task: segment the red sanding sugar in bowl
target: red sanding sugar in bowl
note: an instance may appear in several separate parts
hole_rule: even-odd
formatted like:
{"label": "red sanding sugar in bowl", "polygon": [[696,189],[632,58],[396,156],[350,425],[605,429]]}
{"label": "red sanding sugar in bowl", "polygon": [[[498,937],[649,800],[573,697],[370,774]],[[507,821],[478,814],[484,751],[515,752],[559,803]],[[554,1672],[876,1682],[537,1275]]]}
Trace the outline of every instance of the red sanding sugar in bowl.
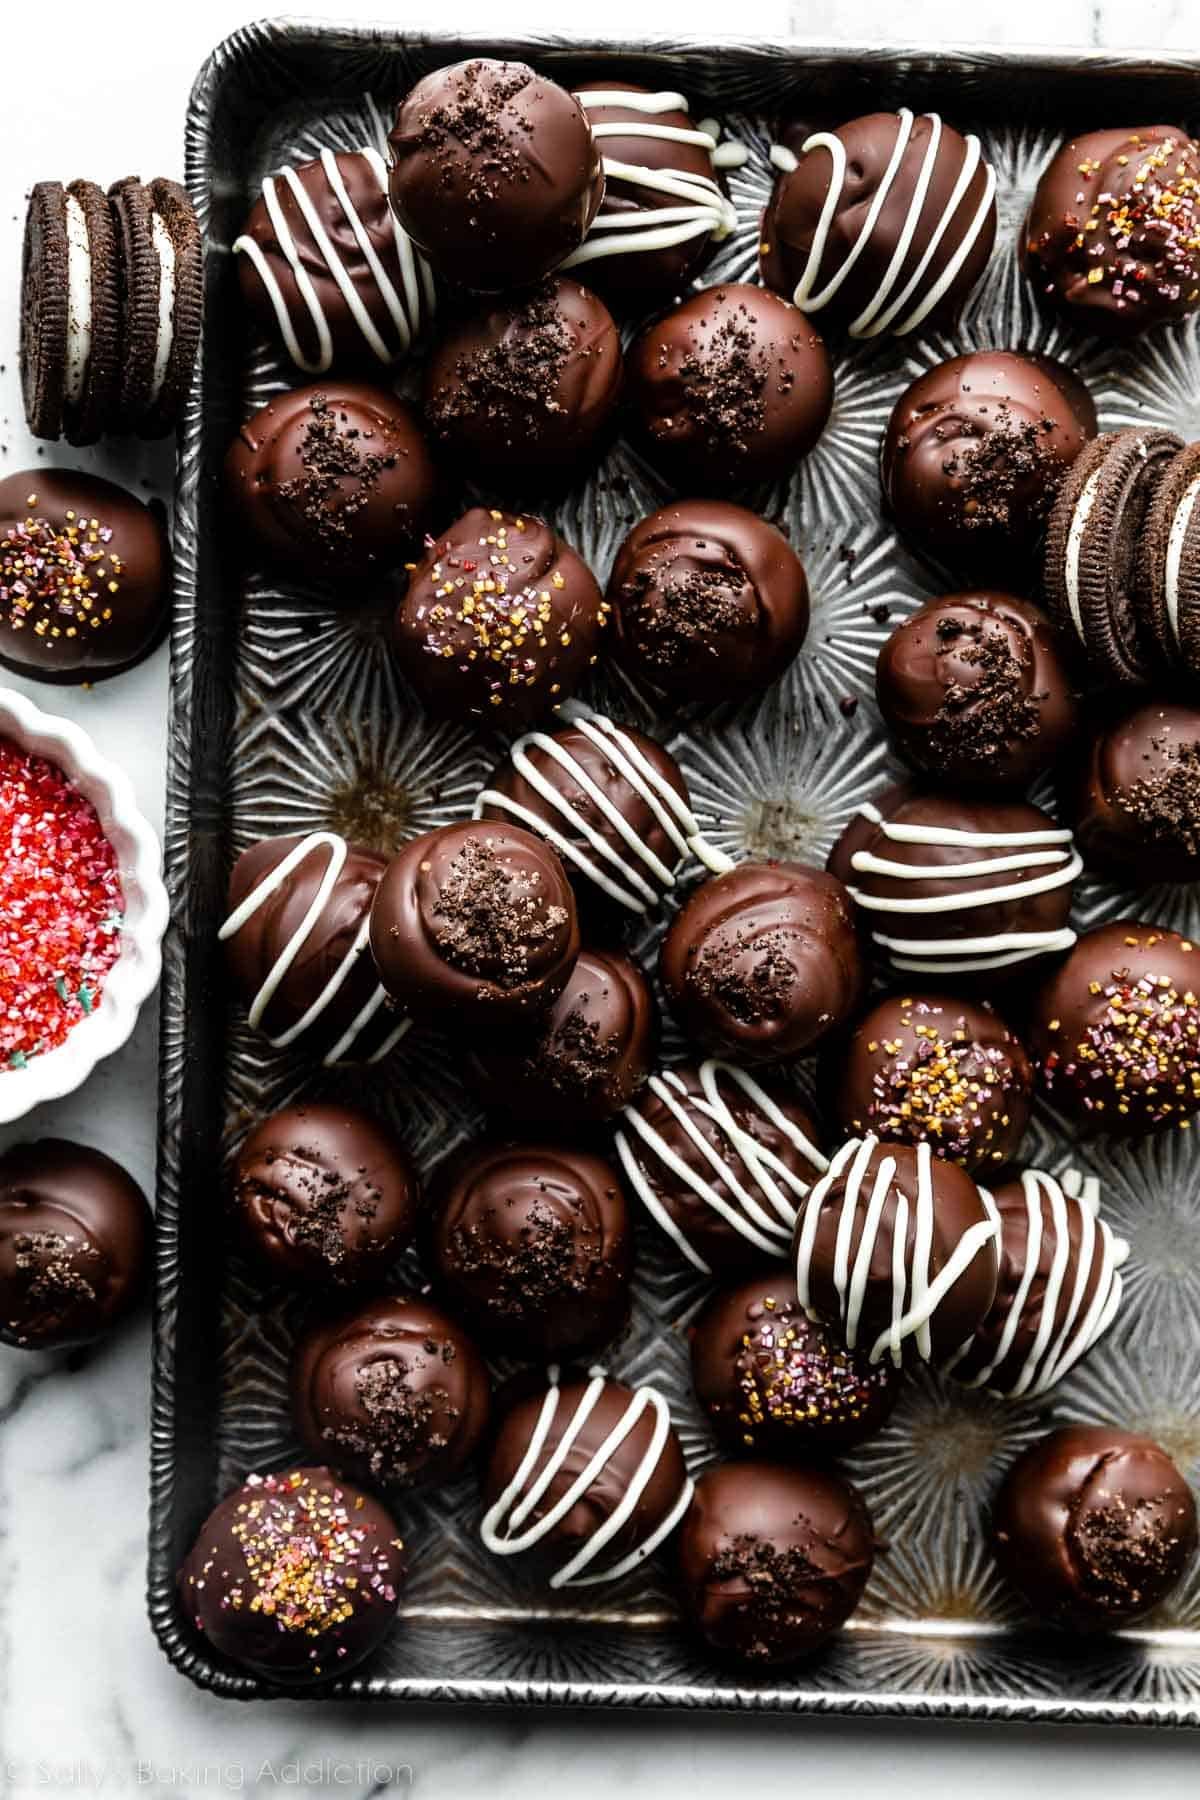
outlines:
{"label": "red sanding sugar in bowl", "polygon": [[115,852],[103,832],[95,808],[55,765],[0,737],[0,1071],[24,1067],[28,1060],[59,1045],[77,1022],[97,1009],[106,975],[118,958],[124,901]]}

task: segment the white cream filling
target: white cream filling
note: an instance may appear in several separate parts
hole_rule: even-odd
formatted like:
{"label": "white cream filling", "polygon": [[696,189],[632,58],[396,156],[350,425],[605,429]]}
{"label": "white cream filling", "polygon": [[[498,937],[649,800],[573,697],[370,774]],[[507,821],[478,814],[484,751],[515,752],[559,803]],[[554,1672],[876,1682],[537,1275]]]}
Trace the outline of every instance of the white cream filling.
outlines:
{"label": "white cream filling", "polygon": [[1087,640],[1082,615],[1080,599],[1080,564],[1083,539],[1096,498],[1103,469],[1101,464],[1086,481],[1075,508],[1068,534],[1065,557],[1065,584],[1069,611],[1079,639],[1086,645]]}
{"label": "white cream filling", "polygon": [[166,226],[160,215],[155,211],[151,216],[151,232],[153,244],[159,261],[158,307],[153,374],[149,399],[152,406],[158,399],[165,381],[173,344],[176,295],[176,254],[174,245]]}
{"label": "white cream filling", "polygon": [[1176,646],[1180,645],[1179,616],[1180,586],[1184,548],[1200,490],[1200,475],[1187,486],[1174,517],[1168,539],[1164,584],[1166,610],[1171,633]]}
{"label": "white cream filling", "polygon": [[66,362],[64,394],[69,405],[78,405],[82,397],[92,346],[92,278],[90,244],[85,214],[79,201],[69,192],[66,197],[67,271],[68,285]]}

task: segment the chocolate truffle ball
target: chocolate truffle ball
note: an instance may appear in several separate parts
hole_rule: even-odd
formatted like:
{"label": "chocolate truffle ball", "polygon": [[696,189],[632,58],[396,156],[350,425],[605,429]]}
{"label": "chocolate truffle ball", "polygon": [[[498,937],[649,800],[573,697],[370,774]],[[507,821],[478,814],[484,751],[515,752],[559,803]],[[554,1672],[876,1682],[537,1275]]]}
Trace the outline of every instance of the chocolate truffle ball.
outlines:
{"label": "chocolate truffle ball", "polygon": [[1123,919],[1082,935],[1071,954],[1044,983],[1034,1004],[1030,1047],[1050,1103],[1073,1120],[1123,1137],[1186,1124],[1200,1109],[1200,950],[1173,930]]}
{"label": "chocolate truffle ball", "polygon": [[491,292],[526,286],[552,271],[582,242],[602,199],[604,180],[598,147],[583,109],[568,92],[522,63],[475,58],[433,71],[421,79],[402,102],[389,139],[392,155],[389,195],[398,220],[444,278],[468,289]]}
{"label": "chocolate truffle ball", "polygon": [[443,827],[410,841],[392,861],[377,889],[370,916],[370,945],[383,985],[405,1012],[458,1030],[509,1031],[552,1004],[566,986],[580,948],[575,900],[558,856],[544,842],[519,826],[467,821]]}
{"label": "chocolate truffle ball", "polygon": [[677,871],[689,853],[690,840],[699,833],[682,773],[671,754],[647,734],[571,703],[572,724],[552,734],[534,733],[518,739],[477,800],[477,810],[484,819],[514,819],[543,837],[556,848],[579,895],[640,916],[654,910],[674,887]]}
{"label": "chocolate truffle ball", "polygon": [[1178,126],[1156,125],[1134,129],[1108,129],[1087,133],[1063,145],[1042,174],[1025,223],[1021,248],[1022,264],[1036,295],[1085,330],[1106,337],[1128,337],[1148,327],[1187,316],[1200,304],[1200,145]]}
{"label": "chocolate truffle ball", "polygon": [[677,489],[711,492],[788,475],[818,441],[832,408],[833,382],[829,359],[820,336],[797,310],[761,288],[734,283],[702,291],[647,328],[631,347],[627,364],[629,398],[636,431],[651,461]]}
{"label": "chocolate truffle ball", "polygon": [[734,1453],[801,1459],[836,1454],[872,1437],[886,1423],[898,1392],[899,1376],[889,1361],[871,1365],[863,1354],[846,1351],[821,1324],[808,1319],[799,1303],[794,1278],[788,1270],[772,1268],[714,1296],[698,1320],[691,1337],[692,1371],[696,1397],[726,1449]]}
{"label": "chocolate truffle ball", "polygon": [[765,1461],[720,1464],[701,1475],[679,1539],[679,1581],[684,1610],[712,1650],[759,1668],[790,1662],[817,1651],[842,1625],[860,1602],[873,1565],[875,1545],[869,1513],[859,1492],[833,1470],[785,1468]]}
{"label": "chocolate truffle ball", "polygon": [[1070,948],[1076,938],[1068,923],[1073,883],[1082,867],[1069,830],[1057,828],[1049,816],[1025,802],[997,799],[971,800],[897,784],[863,805],[834,846],[828,866],[848,887],[878,955],[897,972],[969,981],[975,986],[999,989],[1029,962]]}
{"label": "chocolate truffle ball", "polygon": [[737,227],[737,213],[722,188],[719,170],[744,162],[745,150],[734,144],[718,145],[718,127],[713,120],[692,121],[686,99],[676,92],[652,91],[625,82],[607,81],[582,84],[574,93],[587,114],[600,149],[605,177],[604,198],[584,243],[567,260],[565,267],[582,270],[586,280],[614,301],[636,309],[667,300],[683,291],[706,262],[712,245],[726,239]]}
{"label": "chocolate truffle ball", "polygon": [[744,1062],[776,1061],[809,1051],[830,1031],[846,1023],[861,998],[865,975],[849,897],[840,880],[796,862],[745,863],[698,886],[675,917],[662,944],[660,970],[668,1004],[687,1034],[711,1050],[731,1052]]}
{"label": "chocolate truffle ball", "polygon": [[576,282],[558,276],[521,295],[493,300],[451,322],[433,350],[424,377],[424,411],[434,437],[455,468],[505,490],[532,484],[555,487],[569,483],[590,458],[595,459],[621,394],[624,361],[617,329],[604,302]]}
{"label": "chocolate truffle ball", "polygon": [[422,1296],[397,1296],[374,1300],[345,1315],[313,1326],[297,1341],[292,1364],[292,1399],[295,1425],[303,1444],[338,1468],[383,1487],[430,1487],[451,1480],[470,1460],[486,1429],[491,1404],[488,1371],[472,1340],[451,1318]]}
{"label": "chocolate truffle ball", "polygon": [[291,573],[337,583],[339,601],[352,606],[361,596],[356,583],[397,568],[427,528],[436,496],[436,476],[430,453],[413,408],[386,390],[361,382],[330,381],[277,394],[244,424],[226,456],[225,482],[230,504],[254,553]]}
{"label": "chocolate truffle ball", "polygon": [[589,1354],[609,1343],[627,1322],[634,1239],[624,1196],[615,1168],[602,1158],[583,1150],[537,1143],[480,1145],[453,1159],[437,1181],[429,1233],[431,1269],[448,1303],[470,1322],[486,1345],[499,1353],[539,1360]]}
{"label": "chocolate truffle ball", "polygon": [[959,1163],[972,1174],[998,1169],[1016,1153],[1030,1117],[1034,1072],[1023,1045],[989,1005],[939,994],[914,992],[891,995],[879,1000],[857,1023],[850,1037],[830,1055],[823,1075],[833,1114],[847,1135],[872,1134],[909,1145],[927,1139],[935,1155]]}
{"label": "chocolate truffle ball", "polygon": [[1094,733],[1080,767],[1062,783],[1064,807],[1073,824],[1077,844],[1086,864],[1142,885],[1152,882],[1190,882],[1200,879],[1200,711],[1180,705],[1150,702]]}
{"label": "chocolate truffle ball", "polygon": [[541,518],[474,507],[434,541],[413,571],[395,620],[395,645],[400,665],[424,704],[437,715],[491,728],[520,729],[567,699],[596,658],[609,610],[594,577],[574,550]]}
{"label": "chocolate truffle ball", "polygon": [[171,559],[160,508],[149,506],[116,484],[74,470],[39,468],[0,479],[0,664],[30,678],[49,682],[96,681],[122,672],[153,649],[165,626],[170,601]]}
{"label": "chocolate truffle ball", "polygon": [[1038,1616],[1075,1631],[1102,1630],[1131,1622],[1147,1614],[1174,1589],[1191,1561],[1197,1546],[1196,1506],[1187,1482],[1165,1451],[1148,1438],[1106,1426],[1068,1425],[1035,1442],[1011,1467],[998,1494],[993,1516],[993,1546],[1000,1569]]}
{"label": "chocolate truffle ball", "polygon": [[654,997],[642,969],[622,951],[583,948],[561,994],[540,1017],[530,1033],[513,1040],[474,1048],[470,1058],[469,1075],[488,1109],[497,1116],[536,1122],[559,1129],[603,1122],[617,1115],[642,1087],[650,1072],[657,1044],[658,1022]]}
{"label": "chocolate truffle ball", "polygon": [[[279,1049],[294,1045],[330,1065],[344,1061],[379,1062],[405,1032],[406,1019],[389,1006],[369,951],[367,928],[372,899],[388,864],[385,858],[327,831],[263,839],[240,854],[229,883],[229,915],[220,929],[231,979],[247,1005],[249,1023]],[[322,892],[324,903],[312,911]]]}
{"label": "chocolate truffle ball", "polygon": [[1097,417],[1090,395],[1073,371],[1047,357],[983,350],[951,359],[923,373],[908,387],[893,409],[882,448],[881,477],[885,506],[897,528],[920,549],[951,566],[994,578],[995,572],[1027,576],[1061,481],[1086,442],[1097,433]]}
{"label": "chocolate truffle ball", "polygon": [[794,1242],[798,1295],[803,1308],[836,1330],[849,1350],[862,1350],[873,1364],[888,1356],[897,1368],[904,1362],[944,1363],[956,1354],[988,1314],[996,1295],[1000,1228],[995,1211],[965,1170],[933,1156],[929,1144],[882,1143],[871,1135],[844,1144],[801,1207]]}
{"label": "chocolate truffle ball", "polygon": [[55,1137],[14,1144],[0,1156],[0,1341],[19,1348],[59,1350],[79,1346],[102,1337],[137,1305],[146,1285],[153,1228],[151,1214],[141,1190],[121,1166],[98,1150]]}
{"label": "chocolate truffle ball", "polygon": [[773,147],[772,158],[780,172],[761,226],[760,268],[764,282],[809,314],[825,314],[857,338],[951,329],[986,268],[996,235],[995,176],[975,136],[963,137],[936,114],[915,115],[907,109],[858,117],[832,132],[822,131]]}
{"label": "chocolate truffle ball", "polygon": [[244,1141],[234,1161],[232,1191],[234,1213],[243,1238],[265,1269],[284,1281],[349,1288],[378,1282],[415,1233],[419,1201],[418,1181],[410,1160],[393,1134],[361,1110],[342,1105],[302,1100],[285,1107],[256,1126]]}
{"label": "chocolate truffle ball", "polygon": [[629,1185],[683,1257],[703,1274],[733,1275],[788,1252],[800,1202],[827,1165],[816,1127],[796,1092],[781,1082],[719,1062],[673,1067],[654,1077],[627,1111],[614,1141]]}
{"label": "chocolate truffle ball", "polygon": [[213,1510],[179,1572],[178,1589],[183,1611],[219,1653],[275,1682],[307,1684],[345,1673],[378,1647],[395,1617],[405,1566],[396,1525],[379,1502],[321,1467],[301,1467],[277,1474],[253,1475]]}
{"label": "chocolate truffle ball", "polygon": [[262,331],[279,340],[293,363],[308,375],[326,374],[332,366],[388,367],[405,356],[435,309],[432,271],[396,220],[388,202],[388,169],[377,148],[335,152],[325,147],[318,157],[267,176],[241,235],[233,243],[243,301]]}
{"label": "chocolate truffle ball", "polygon": [[1074,686],[1055,630],[1030,603],[1003,593],[985,591],[949,595],[930,601],[896,627],[879,653],[875,689],[885,725],[898,752],[917,771],[964,786],[983,789],[1024,788],[1063,753],[1078,732],[1079,715]]}
{"label": "chocolate truffle ball", "polygon": [[1029,1169],[991,1192],[1001,1222],[1000,1269],[995,1303],[968,1345],[946,1368],[955,1379],[1005,1398],[1039,1397],[1053,1388],[1105,1333],[1120,1308],[1123,1284],[1119,1269],[1129,1255],[1129,1244],[1114,1235],[1099,1214],[1099,1183],[1071,1169],[1060,1180],[1042,1171]]}
{"label": "chocolate truffle ball", "polygon": [[[688,1506],[693,1491],[665,1401],[653,1388],[630,1389],[598,1372],[587,1378],[552,1379],[547,1387],[516,1399],[500,1422],[484,1480],[485,1511],[479,1531],[483,1544],[496,1556],[525,1558],[553,1589],[612,1582],[637,1567],[668,1539]],[[595,1470],[590,1467],[602,1449],[607,1452]]]}
{"label": "chocolate truffle ball", "polygon": [[809,619],[808,588],[802,562],[780,530],[744,508],[718,501],[688,501],[663,507],[636,526],[619,549],[608,588],[615,634],[614,654],[632,677],[678,701],[716,702],[745,700],[779,677],[792,662],[805,638]]}

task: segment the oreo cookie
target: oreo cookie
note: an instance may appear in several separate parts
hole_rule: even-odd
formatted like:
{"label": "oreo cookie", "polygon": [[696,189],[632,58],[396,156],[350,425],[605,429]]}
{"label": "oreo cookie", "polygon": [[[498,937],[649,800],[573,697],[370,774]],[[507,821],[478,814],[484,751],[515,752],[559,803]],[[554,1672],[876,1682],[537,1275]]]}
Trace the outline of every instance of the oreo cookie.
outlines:
{"label": "oreo cookie", "polygon": [[123,429],[151,438],[167,434],[177,421],[198,348],[202,305],[202,251],[198,222],[185,192],[177,183],[160,178],[146,185],[131,176],[108,190],[120,243],[124,276],[124,329],[120,405]]}
{"label": "oreo cookie", "polygon": [[1147,517],[1142,539],[1140,591],[1144,616],[1167,676],[1200,677],[1200,442],[1181,448],[1166,467]]}
{"label": "oreo cookie", "polygon": [[112,212],[100,187],[78,179],[65,188],[59,182],[39,182],[32,191],[27,212],[22,267],[20,355],[25,411],[32,434],[54,440],[64,435],[72,445],[91,444],[112,427],[116,414],[120,364],[121,270]]}
{"label": "oreo cookie", "polygon": [[1141,545],[1147,517],[1171,460],[1182,446],[1182,439],[1167,430],[1136,428],[1101,436],[1085,447],[1066,476],[1050,517],[1044,564],[1044,585],[1048,607],[1067,639],[1078,644],[1098,676],[1119,686],[1143,686],[1152,678],[1155,660],[1153,635],[1145,621],[1141,593]]}

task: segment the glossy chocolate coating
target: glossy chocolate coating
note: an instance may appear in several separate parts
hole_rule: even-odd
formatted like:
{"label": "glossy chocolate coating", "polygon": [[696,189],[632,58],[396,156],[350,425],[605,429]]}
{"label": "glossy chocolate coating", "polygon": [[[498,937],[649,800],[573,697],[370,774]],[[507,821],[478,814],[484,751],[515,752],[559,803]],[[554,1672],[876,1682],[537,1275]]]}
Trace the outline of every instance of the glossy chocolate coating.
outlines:
{"label": "glossy chocolate coating", "polygon": [[845,1350],[823,1326],[808,1319],[799,1304],[794,1277],[787,1268],[767,1270],[713,1296],[691,1333],[692,1374],[696,1397],[729,1453],[801,1459],[834,1455],[870,1438],[884,1425],[896,1400],[900,1377],[889,1361],[871,1366],[863,1355]]}
{"label": "glossy chocolate coating", "polygon": [[305,1467],[252,1478],[225,1498],[208,1517],[178,1575],[178,1593],[183,1610],[216,1651],[276,1682],[308,1684],[345,1673],[377,1648],[393,1622],[404,1575],[403,1547],[392,1518],[379,1502],[322,1467]]}
{"label": "glossy chocolate coating", "polygon": [[883,720],[898,751],[917,771],[961,785],[990,789],[1025,787],[1066,750],[1079,728],[1079,708],[1056,632],[1037,608],[1022,599],[992,590],[948,595],[928,602],[895,629],[879,653],[875,688]]}
{"label": "glossy chocolate coating", "polygon": [[412,839],[389,864],[372,906],[369,943],[384,986],[406,1012],[458,1028],[487,1032],[511,1029],[551,1004],[566,985],[580,948],[574,896],[556,853],[523,827],[465,820]]}
{"label": "glossy chocolate coating", "polygon": [[1070,955],[1045,982],[1034,1003],[1030,1048],[1043,1086],[1053,1106],[1079,1122],[1102,1132],[1129,1135],[1178,1126],[1200,1110],[1200,948],[1173,930],[1123,919],[1082,935]]}
{"label": "glossy chocolate coating", "polygon": [[1026,574],[1063,476],[1098,428],[1094,404],[1078,375],[1050,358],[986,350],[948,360],[918,377],[895,404],[882,447],[881,477],[885,507],[899,530],[921,549],[951,566],[990,575],[996,570]]}
{"label": "glossy chocolate coating", "polygon": [[594,576],[575,552],[543,519],[474,507],[439,536],[414,570],[396,616],[394,638],[399,663],[425,705],[435,714],[490,729],[518,729],[531,723],[569,697],[597,656],[608,609]]}
{"label": "glossy chocolate coating", "polygon": [[389,194],[398,219],[441,276],[468,289],[491,292],[528,285],[557,267],[582,241],[601,202],[604,184],[599,150],[582,108],[570,93],[522,63],[473,58],[424,75],[402,102],[389,139],[393,158]]}
{"label": "glossy chocolate coating", "polygon": [[1033,1069],[1022,1043],[988,1004],[937,993],[906,990],[879,1000],[857,1023],[849,1038],[832,1052],[823,1073],[832,1111],[846,1135],[861,1136],[868,1132],[887,1139],[911,1144],[928,1139],[936,1155],[959,1163],[972,1174],[997,1170],[1017,1152],[1030,1116],[1033,1090]]}
{"label": "glossy chocolate coating", "polygon": [[727,1051],[740,1061],[774,1061],[801,1054],[850,1017],[860,998],[866,976],[850,900],[840,881],[798,862],[746,863],[697,887],[673,921],[662,944],[660,969],[668,1004],[689,1036],[714,1051]]}
{"label": "glossy chocolate coating", "polygon": [[874,1563],[875,1545],[869,1513],[859,1492],[834,1471],[745,1461],[718,1465],[701,1475],[679,1538],[680,1595],[689,1618],[712,1649],[758,1668],[790,1662],[816,1651],[840,1628],[859,1603]]}
{"label": "glossy chocolate coating", "polygon": [[589,1354],[609,1343],[624,1326],[628,1313],[634,1242],[625,1199],[614,1165],[589,1152],[543,1143],[480,1145],[453,1159],[436,1181],[429,1235],[431,1268],[448,1303],[474,1327],[483,1342],[496,1352],[539,1361]]}
{"label": "glossy chocolate coating", "polygon": [[434,436],[455,467],[508,491],[524,484],[557,487],[570,481],[588,460],[599,455],[601,440],[620,398],[624,364],[617,327],[602,300],[577,282],[561,276],[548,279],[530,292],[491,301],[451,322],[430,355],[424,382],[424,411]]}
{"label": "glossy chocolate coating", "polygon": [[1120,128],[1090,132],[1063,145],[1041,177],[1022,232],[1021,259],[1038,298],[1068,315],[1083,330],[1102,336],[1128,337],[1148,327],[1187,316],[1200,303],[1200,145],[1178,126],[1157,125],[1134,129]]}
{"label": "glossy chocolate coating", "polygon": [[819,334],[800,312],[764,289],[731,283],[702,291],[647,328],[631,347],[627,364],[630,405],[638,434],[652,462],[679,490],[709,493],[787,475],[812,450],[826,425],[832,405],[833,383],[829,359]]}
{"label": "glossy chocolate coating", "polygon": [[365,1113],[349,1106],[301,1100],[264,1119],[245,1139],[234,1162],[232,1192],[234,1211],[243,1237],[266,1270],[284,1281],[351,1288],[380,1281],[415,1232],[420,1195],[416,1175],[408,1156],[393,1134]]}
{"label": "glossy chocolate coating", "polygon": [[1174,1589],[1197,1550],[1196,1507],[1190,1488],[1166,1452],[1150,1439],[1108,1426],[1068,1425],[1037,1441],[1010,1467],[995,1503],[992,1526],[994,1551],[1000,1568],[1037,1616],[1076,1631],[1094,1631],[1125,1624],[1147,1614]]}
{"label": "glossy chocolate coating", "polygon": [[715,702],[742,699],[755,694],[784,672],[804,642],[809,620],[808,588],[802,562],[780,530],[747,509],[719,501],[687,501],[666,506],[636,525],[619,549],[608,587],[615,633],[614,655],[631,676],[676,699]]}
{"label": "glossy chocolate coating", "polygon": [[642,968],[621,951],[583,948],[561,994],[539,1018],[531,1033],[509,1042],[472,1048],[469,1075],[488,1109],[498,1117],[539,1123],[557,1130],[602,1122],[615,1116],[641,1089],[653,1066],[658,1036],[657,1007]]}
{"label": "glossy chocolate coating", "polygon": [[329,379],[275,396],[243,425],[226,455],[225,484],[231,507],[258,555],[294,574],[352,581],[339,595],[348,607],[361,597],[353,582],[384,573],[402,563],[429,525],[437,491],[435,466],[413,407],[380,386]]}
{"label": "glossy chocolate coating", "polygon": [[88,1343],[105,1335],[142,1297],[148,1272],[154,1223],[142,1192],[121,1166],[100,1151],[62,1139],[48,1137],[12,1145],[0,1157],[0,1341],[19,1348],[60,1350]]}
{"label": "glossy chocolate coating", "polygon": [[1151,701],[1095,733],[1079,766],[1062,784],[1065,809],[1072,822],[1079,850],[1087,864],[1140,884],[1200,880],[1200,711],[1181,705]]}
{"label": "glossy chocolate coating", "polygon": [[361,1478],[385,1487],[430,1487],[452,1479],[470,1460],[488,1424],[491,1384],[485,1364],[471,1339],[451,1318],[422,1296],[400,1295],[367,1302],[354,1311],[310,1328],[295,1345],[291,1375],[293,1412],[298,1435],[312,1453]]}
{"label": "glossy chocolate coating", "polygon": [[120,487],[98,477],[69,469],[36,468],[0,479],[0,663],[32,678],[49,682],[103,679],[139,660],[158,640],[167,619],[171,587],[171,554],[160,511]]}

